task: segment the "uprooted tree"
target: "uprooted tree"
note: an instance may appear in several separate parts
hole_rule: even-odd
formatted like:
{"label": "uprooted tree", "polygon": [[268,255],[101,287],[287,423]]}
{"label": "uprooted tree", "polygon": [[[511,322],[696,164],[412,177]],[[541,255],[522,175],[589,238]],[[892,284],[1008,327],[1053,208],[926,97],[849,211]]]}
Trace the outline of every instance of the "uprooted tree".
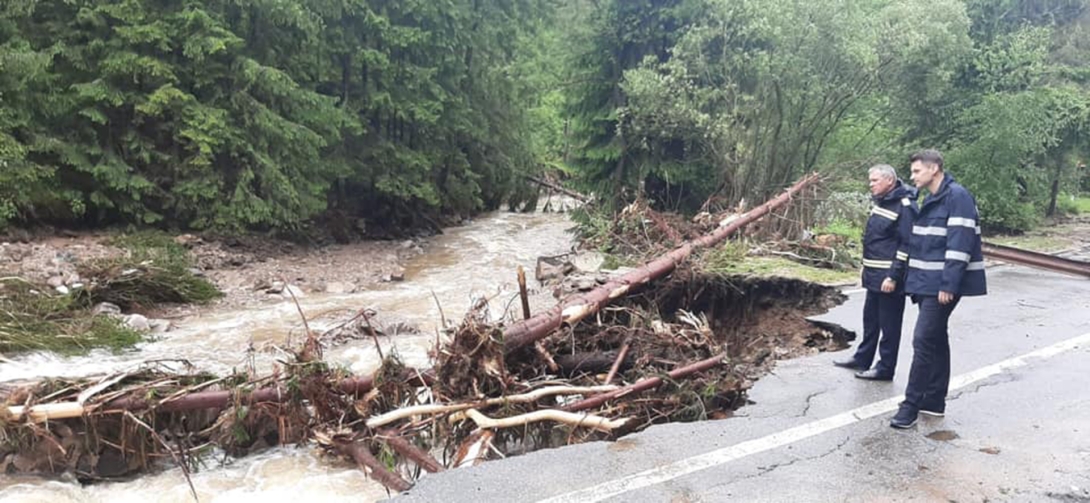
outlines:
{"label": "uprooted tree", "polygon": [[[90,381],[47,381],[8,391],[0,422],[0,470],[7,472],[70,472],[89,480],[135,473],[169,459],[189,471],[213,447],[237,455],[268,446],[312,441],[350,460],[391,490],[407,490],[418,469],[436,471],[544,446],[611,438],[660,422],[723,417],[744,402],[746,390],[776,359],[843,346],[847,335],[841,330],[804,319],[844,300],[836,289],[794,280],[720,276],[699,272],[693,252],[717,245],[739,229],[780,207],[818,180],[811,175],[769,203],[747,213],[724,218],[717,230],[584,294],[568,297],[553,309],[508,325],[489,324],[477,305],[436,351],[434,369],[410,369],[389,355],[373,377],[352,377],[323,363],[317,334],[312,333],[292,360],[281,361],[270,376],[218,376],[151,366]],[[368,323],[366,311],[357,317]]]}

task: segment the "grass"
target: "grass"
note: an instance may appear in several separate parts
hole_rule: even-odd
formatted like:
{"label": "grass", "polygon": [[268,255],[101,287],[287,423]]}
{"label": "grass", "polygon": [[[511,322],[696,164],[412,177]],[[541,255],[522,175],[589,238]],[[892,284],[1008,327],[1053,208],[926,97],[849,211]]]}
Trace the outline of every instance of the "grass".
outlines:
{"label": "grass", "polygon": [[1067,194],[1061,194],[1057,202],[1058,214],[1062,216],[1077,216],[1073,219],[1045,219],[1046,224],[1017,235],[994,235],[985,237],[985,241],[997,244],[1011,246],[1039,252],[1055,252],[1075,247],[1080,239],[1085,239],[1085,222],[1086,216],[1090,215],[1090,196],[1073,197]]}
{"label": "grass", "polygon": [[1048,234],[1039,230],[1037,231],[1031,231],[1023,235],[1011,236],[1007,235],[987,237],[985,240],[992,243],[1020,248],[1033,251],[1042,252],[1054,252],[1066,249],[1072,247],[1074,243],[1071,239],[1061,236]]}
{"label": "grass", "polygon": [[840,270],[812,267],[782,257],[750,256],[746,253],[746,243],[731,241],[705,254],[705,271],[721,274],[739,274],[766,277],[781,277],[794,278],[827,285],[839,285],[857,282],[859,278],[859,270]]}
{"label": "grass", "polygon": [[844,237],[850,242],[855,243],[862,243],[863,233],[863,228],[845,220],[837,219],[825,226],[813,229],[814,235],[832,235]]}
{"label": "grass", "polygon": [[1074,200],[1074,208],[1078,215],[1086,215],[1090,214],[1090,197],[1083,196],[1085,197],[1079,197]]}
{"label": "grass", "polygon": [[28,351],[49,351],[65,354],[78,354],[86,352],[93,348],[105,348],[117,350],[134,345],[143,339],[141,334],[123,325],[120,320],[101,316],[92,316],[87,306],[71,295],[59,295],[47,286],[41,287],[16,278],[4,278],[0,283],[0,353],[10,353]]}
{"label": "grass", "polygon": [[143,340],[143,335],[129,328],[116,318],[92,315],[91,308],[101,302],[110,302],[126,309],[137,307],[147,308],[163,303],[204,303],[223,295],[214,285],[191,273],[192,262],[187,250],[162,233],[143,232],[116,236],[110,243],[126,250],[125,257],[90,261],[79,266],[79,273],[86,286],[62,295],[49,286],[30,283],[20,278],[5,278],[0,281],[0,353],[32,351],[49,351],[64,354],[80,354],[95,348],[118,350],[131,346]]}

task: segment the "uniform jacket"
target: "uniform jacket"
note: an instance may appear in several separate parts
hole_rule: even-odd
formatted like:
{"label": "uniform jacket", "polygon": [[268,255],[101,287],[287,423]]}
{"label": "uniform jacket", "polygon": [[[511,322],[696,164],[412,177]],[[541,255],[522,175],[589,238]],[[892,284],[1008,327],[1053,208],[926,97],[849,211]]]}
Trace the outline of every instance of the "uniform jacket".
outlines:
{"label": "uniform jacket", "polygon": [[978,210],[973,196],[947,172],[939,190],[925,198],[916,221],[912,228],[906,283],[906,293],[914,295],[937,296],[941,290],[962,296],[986,295],[986,282],[982,252]]}
{"label": "uniform jacket", "polygon": [[913,224],[917,214],[917,190],[897,180],[894,185],[886,194],[872,198],[874,203],[863,235],[863,264],[862,283],[864,288],[879,292],[884,279],[890,278],[897,282],[897,292],[904,292],[904,278],[908,256],[908,249]]}

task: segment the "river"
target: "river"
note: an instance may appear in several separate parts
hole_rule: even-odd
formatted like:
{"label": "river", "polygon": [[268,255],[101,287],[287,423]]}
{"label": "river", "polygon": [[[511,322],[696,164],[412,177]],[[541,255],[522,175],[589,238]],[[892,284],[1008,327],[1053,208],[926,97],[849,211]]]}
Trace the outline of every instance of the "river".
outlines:
{"label": "river", "polygon": [[[570,252],[574,238],[566,230],[573,225],[565,214],[494,212],[426,241],[424,252],[407,262],[404,282],[380,284],[368,290],[346,295],[310,294],[298,300],[315,330],[331,325],[363,307],[374,309],[384,319],[395,319],[419,327],[421,332],[381,338],[383,353],[395,351],[408,366],[430,367],[428,351],[434,344],[441,317],[457,320],[479,296],[489,297],[492,314],[499,317],[508,305],[518,310],[516,272],[518,265],[526,268],[532,289],[536,257]],[[46,353],[22,354],[12,363],[0,363],[0,382],[47,377],[75,377],[115,372],[155,360],[185,361],[196,368],[221,374],[251,366],[259,373],[267,371],[283,353],[278,350],[301,338],[301,319],[293,301],[283,300],[252,308],[205,308],[176,322],[176,329],[121,353],[96,351],[84,356],[64,357]],[[386,498],[386,491],[348,463],[318,454],[314,446],[278,448],[244,458],[210,461],[210,465],[191,476],[200,501],[285,501],[303,496],[312,501],[346,500],[375,501]],[[82,486],[76,482],[32,477],[0,477],[0,502],[98,502],[193,501],[181,470],[176,468],[126,481]],[[357,340],[328,350],[325,359],[361,375],[375,370],[380,363],[372,340]],[[551,306],[555,301],[546,291],[538,291],[530,298],[534,312]]]}

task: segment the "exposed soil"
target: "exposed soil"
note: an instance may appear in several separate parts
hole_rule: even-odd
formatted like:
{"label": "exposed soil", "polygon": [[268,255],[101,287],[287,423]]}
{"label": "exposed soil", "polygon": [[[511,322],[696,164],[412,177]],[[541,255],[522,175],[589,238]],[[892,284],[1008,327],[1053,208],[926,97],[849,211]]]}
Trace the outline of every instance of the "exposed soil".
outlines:
{"label": "exposed soil", "polygon": [[[683,379],[669,380],[655,389],[618,398],[589,411],[593,414],[628,419],[624,427],[607,434],[578,428],[557,428],[549,424],[497,430],[489,442],[506,457],[537,449],[597,439],[611,439],[658,423],[726,418],[746,403],[747,392],[756,380],[768,373],[775,361],[846,348],[854,334],[836,325],[809,321],[807,317],[822,313],[847,299],[838,289],[794,279],[716,275],[684,268],[640,293],[622,300],[569,329],[560,329],[539,345],[504,356],[501,331],[470,316],[440,353],[432,393],[444,403],[521,393],[542,381],[577,386],[600,385],[614,363],[620,360],[618,378],[626,384],[664,375],[680,367],[725,353],[727,361]],[[432,439],[446,445],[447,453],[460,452],[478,439],[474,429],[463,422]],[[549,403],[509,404],[491,414],[511,416],[557,406]]]}
{"label": "exposed soil", "polygon": [[[318,247],[306,246],[269,238],[250,237],[207,240],[191,235],[180,235],[175,240],[191,250],[197,274],[203,274],[226,294],[216,304],[227,307],[258,304],[267,300],[266,287],[278,281],[294,285],[303,291],[349,293],[385,280],[395,279],[403,273],[402,262],[422,251],[417,241],[366,241],[349,244]],[[0,275],[20,277],[38,283],[61,280],[68,284],[78,282],[77,265],[91,260],[121,256],[126,251],[109,243],[111,235],[102,233],[69,233],[65,236],[0,236]]]}

